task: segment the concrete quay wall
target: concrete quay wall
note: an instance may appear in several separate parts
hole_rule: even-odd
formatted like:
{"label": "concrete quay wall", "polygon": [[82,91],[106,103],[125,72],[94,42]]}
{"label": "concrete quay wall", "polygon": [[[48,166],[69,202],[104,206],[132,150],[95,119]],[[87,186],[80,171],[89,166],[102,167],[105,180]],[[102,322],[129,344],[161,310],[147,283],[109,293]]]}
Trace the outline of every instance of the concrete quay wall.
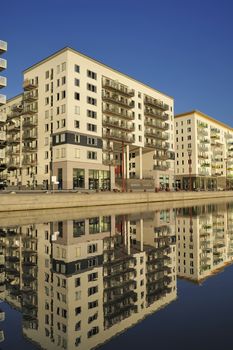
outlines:
{"label": "concrete quay wall", "polygon": [[156,193],[150,192],[146,192],[114,193],[110,192],[90,193],[27,193],[0,194],[0,212],[21,211],[44,209],[76,208],[121,205],[132,205],[146,203],[153,203],[177,201],[196,200],[209,199],[211,204],[211,199],[223,198],[233,200],[233,191],[221,191],[217,192],[160,192]]}

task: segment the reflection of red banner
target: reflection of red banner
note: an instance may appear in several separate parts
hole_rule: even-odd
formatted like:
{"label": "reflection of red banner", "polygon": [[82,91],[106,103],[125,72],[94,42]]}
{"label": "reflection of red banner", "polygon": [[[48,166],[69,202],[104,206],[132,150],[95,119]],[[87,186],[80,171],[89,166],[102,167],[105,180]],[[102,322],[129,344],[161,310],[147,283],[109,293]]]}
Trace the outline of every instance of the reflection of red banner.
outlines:
{"label": "reflection of red banner", "polygon": [[121,175],[121,165],[117,165],[115,168],[115,173],[116,177],[120,177],[118,176]]}

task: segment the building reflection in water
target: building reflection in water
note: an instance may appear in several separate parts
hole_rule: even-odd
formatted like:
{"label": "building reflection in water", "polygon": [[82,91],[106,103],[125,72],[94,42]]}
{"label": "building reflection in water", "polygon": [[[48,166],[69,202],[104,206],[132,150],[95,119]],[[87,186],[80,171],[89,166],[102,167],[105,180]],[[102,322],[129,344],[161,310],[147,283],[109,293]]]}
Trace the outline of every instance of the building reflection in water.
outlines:
{"label": "building reflection in water", "polygon": [[176,259],[175,222],[173,209],[143,214],[134,214],[118,216],[104,216],[15,227],[0,227],[1,247],[2,251],[0,265],[1,271],[1,298],[23,314],[23,334],[30,340],[39,344],[44,349],[91,349],[107,341],[117,334],[126,330],[150,314],[163,307],[176,299]]}
{"label": "building reflection in water", "polygon": [[176,220],[177,254],[177,273],[178,277],[185,278],[199,283],[208,277],[219,272],[226,266],[232,263],[233,259],[233,205],[228,203],[226,204],[210,205],[192,208],[184,208],[177,211]]}

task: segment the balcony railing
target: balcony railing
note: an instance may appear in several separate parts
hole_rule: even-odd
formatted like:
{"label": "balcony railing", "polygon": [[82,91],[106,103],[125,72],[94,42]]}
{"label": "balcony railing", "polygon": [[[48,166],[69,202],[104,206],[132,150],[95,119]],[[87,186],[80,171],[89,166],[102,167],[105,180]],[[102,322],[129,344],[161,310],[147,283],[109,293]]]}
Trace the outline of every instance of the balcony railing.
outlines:
{"label": "balcony railing", "polygon": [[169,135],[168,134],[164,134],[157,132],[152,131],[154,130],[145,130],[145,134],[146,136],[158,139],[163,140],[165,141],[169,139]]}
{"label": "balcony railing", "polygon": [[7,42],[0,40],[0,53],[3,53],[7,51]]}
{"label": "balcony railing", "polygon": [[128,98],[123,98],[118,95],[114,93],[108,93],[104,91],[102,94],[102,98],[104,101],[108,101],[112,103],[117,104],[124,107],[125,108],[129,109],[134,107],[134,102],[130,100],[126,99]]}
{"label": "balcony railing", "polygon": [[169,159],[169,154],[167,153],[161,154],[157,153],[153,155],[153,159],[158,160],[165,160]]}
{"label": "balcony railing", "polygon": [[37,161],[35,159],[25,158],[24,158],[22,162],[22,165],[25,166],[33,166],[37,165]]}
{"label": "balcony railing", "polygon": [[108,139],[122,142],[131,143],[133,142],[133,136],[126,133],[117,132],[112,130],[111,131],[103,130],[103,137]]}
{"label": "balcony railing", "polygon": [[7,78],[5,77],[0,76],[0,88],[2,88],[7,86]]}
{"label": "balcony railing", "polygon": [[155,165],[154,164],[153,169],[156,170],[162,171],[166,171],[170,168],[169,167],[168,165],[157,165],[159,164]]}
{"label": "balcony railing", "polygon": [[169,144],[167,143],[164,144],[151,141],[145,141],[145,147],[156,149],[161,150],[165,150],[165,151],[169,149]]}
{"label": "balcony railing", "polygon": [[7,128],[7,132],[10,133],[16,133],[20,131],[20,126],[19,125],[11,124],[13,125],[8,125]]}
{"label": "balcony railing", "polygon": [[37,133],[32,133],[34,134],[28,133],[24,133],[23,135],[23,139],[26,140],[36,140],[37,138]]}
{"label": "balcony railing", "polygon": [[144,104],[146,105],[150,105],[150,106],[158,108],[165,111],[169,109],[169,106],[168,105],[163,103],[162,101],[155,99],[151,97],[145,96],[144,100]]}
{"label": "balcony railing", "polygon": [[0,106],[7,104],[6,103],[6,96],[1,94],[0,95]]}
{"label": "balcony railing", "polygon": [[38,112],[38,108],[36,107],[26,107],[21,114],[25,115],[27,114],[32,115]]}
{"label": "balcony railing", "polygon": [[150,108],[145,108],[144,113],[147,117],[147,115],[151,117],[153,117],[157,119],[159,119],[163,121],[167,121],[169,118],[168,114],[164,114],[160,112]]}
{"label": "balcony railing", "polygon": [[5,131],[0,131],[0,140],[1,140],[5,141],[6,139],[6,135]]}
{"label": "balcony railing", "polygon": [[134,118],[134,116],[132,112],[127,110],[119,110],[121,109],[114,107],[116,106],[111,106],[109,107],[105,105],[103,105],[103,112],[107,114],[114,115],[118,116],[124,119],[133,120]]}
{"label": "balcony railing", "polygon": [[145,126],[149,126],[155,128],[155,129],[159,129],[165,131],[169,129],[169,124],[167,123],[163,124],[165,123],[158,123],[153,120],[153,121],[150,120],[146,118],[145,123],[144,121]]}
{"label": "balcony railing", "polygon": [[118,92],[119,94],[124,95],[129,97],[133,97],[134,95],[134,91],[133,89],[129,89],[128,87],[113,80],[107,79],[103,79],[103,87],[112,91]]}
{"label": "balcony railing", "polygon": [[112,120],[105,118],[104,118],[102,122],[103,126],[107,126],[112,127],[119,129],[131,131],[133,131],[135,130],[135,126],[132,124],[126,123],[128,122],[123,122],[123,123],[118,120]]}
{"label": "balcony railing", "polygon": [[38,87],[38,84],[37,84],[31,80],[30,79],[26,79],[25,81],[24,79],[23,86],[23,87],[25,91],[29,91]]}
{"label": "balcony railing", "polygon": [[20,163],[14,160],[9,160],[7,163],[7,168],[10,170],[14,170],[19,168],[20,164]]}
{"label": "balcony railing", "polygon": [[4,59],[0,58],[0,71],[2,71],[7,68],[7,61]]}
{"label": "balcony railing", "polygon": [[33,102],[38,100],[38,92],[31,91],[29,92],[24,93],[23,97],[23,101],[28,102]]}
{"label": "balcony railing", "polygon": [[25,119],[23,123],[23,127],[26,128],[33,128],[37,126],[37,119]]}

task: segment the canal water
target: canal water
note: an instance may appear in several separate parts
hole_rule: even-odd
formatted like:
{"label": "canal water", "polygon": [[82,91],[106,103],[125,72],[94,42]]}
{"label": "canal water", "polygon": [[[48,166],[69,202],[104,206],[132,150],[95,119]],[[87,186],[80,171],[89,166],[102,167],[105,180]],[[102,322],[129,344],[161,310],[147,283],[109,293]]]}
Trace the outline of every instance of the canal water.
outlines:
{"label": "canal water", "polygon": [[145,208],[139,212],[125,209],[118,215],[105,215],[101,213],[81,215],[77,213],[51,221],[41,215],[19,225],[15,220],[0,219],[0,349],[69,349],[78,349],[87,350],[96,348],[105,350],[132,349],[156,349],[160,350],[177,349],[181,350],[194,349],[232,349],[233,303],[233,202],[220,202],[219,203],[149,211]]}

